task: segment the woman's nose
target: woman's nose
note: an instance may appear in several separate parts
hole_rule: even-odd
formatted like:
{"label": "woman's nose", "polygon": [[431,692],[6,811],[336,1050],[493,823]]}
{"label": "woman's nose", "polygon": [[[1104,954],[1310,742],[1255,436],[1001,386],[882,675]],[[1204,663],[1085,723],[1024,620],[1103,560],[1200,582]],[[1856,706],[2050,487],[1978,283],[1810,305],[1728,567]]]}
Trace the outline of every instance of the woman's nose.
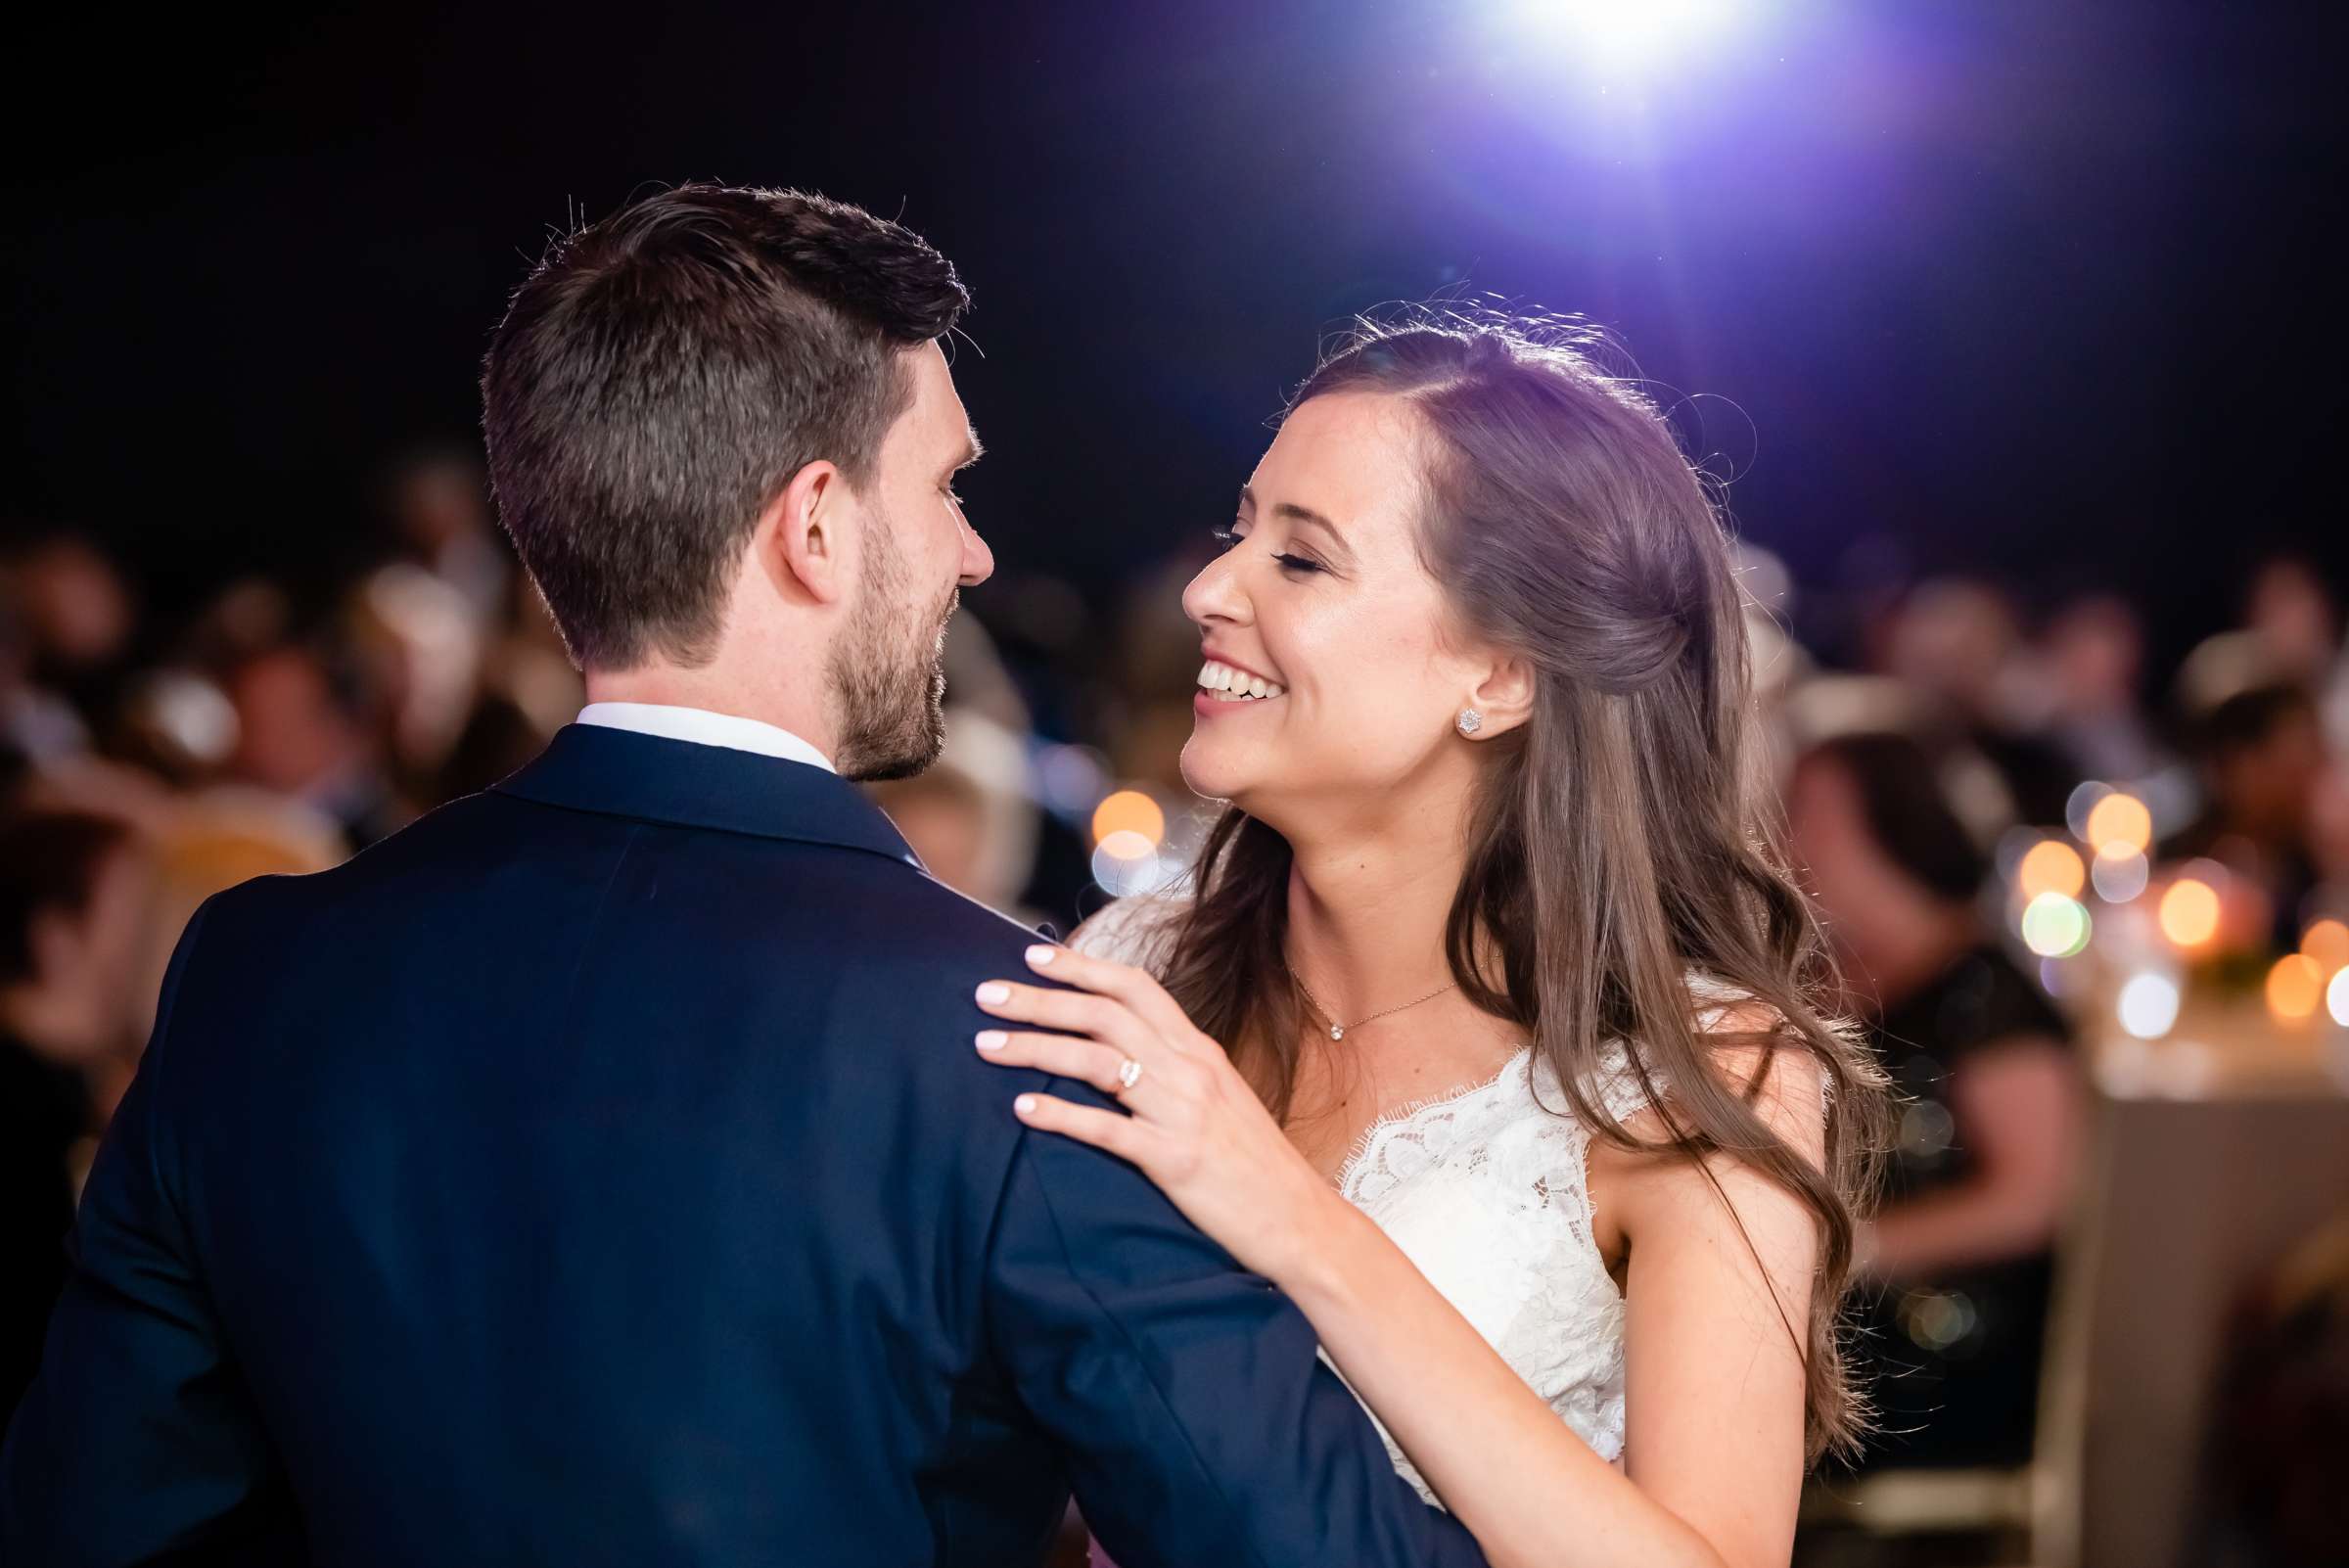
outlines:
{"label": "woman's nose", "polygon": [[1180,598],[1185,616],[1196,624],[1204,627],[1214,623],[1244,623],[1247,618],[1247,603],[1230,557],[1226,554],[1209,562],[1187,584]]}

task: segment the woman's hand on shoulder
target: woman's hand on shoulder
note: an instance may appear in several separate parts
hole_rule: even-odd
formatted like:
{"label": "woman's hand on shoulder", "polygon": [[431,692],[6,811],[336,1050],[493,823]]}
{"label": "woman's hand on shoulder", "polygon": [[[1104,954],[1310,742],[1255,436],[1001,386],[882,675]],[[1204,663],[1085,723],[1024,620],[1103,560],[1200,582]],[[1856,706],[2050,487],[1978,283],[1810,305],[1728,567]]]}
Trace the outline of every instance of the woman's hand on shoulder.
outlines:
{"label": "woman's hand on shoulder", "polygon": [[974,1042],[988,1060],[1084,1083],[1123,1103],[1124,1113],[1034,1091],[1016,1096],[1013,1111],[1029,1127],[1099,1147],[1135,1165],[1192,1221],[1249,1268],[1283,1284],[1313,1259],[1315,1233],[1342,1203],[1292,1144],[1216,1041],[1198,1031],[1160,983],[1143,969],[1057,946],[1037,944],[1026,953],[1031,969],[1074,989],[1064,991],[1007,980],[989,981],[976,993],[981,1009],[1016,1027],[983,1031]]}

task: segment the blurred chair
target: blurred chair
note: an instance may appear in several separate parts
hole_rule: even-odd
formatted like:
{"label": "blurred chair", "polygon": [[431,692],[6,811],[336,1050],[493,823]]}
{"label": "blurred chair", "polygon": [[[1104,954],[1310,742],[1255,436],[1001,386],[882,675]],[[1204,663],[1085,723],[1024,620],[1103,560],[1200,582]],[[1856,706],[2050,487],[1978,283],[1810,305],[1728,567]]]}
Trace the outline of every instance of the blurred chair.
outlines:
{"label": "blurred chair", "polygon": [[1968,1564],[1986,1568],[2201,1568],[2192,1545],[2205,1445],[2235,1307],[2289,1252],[2336,1212],[2349,1186],[2349,1099],[2333,1080],[2232,1085],[2223,1077],[2198,1100],[2108,1093],[2098,1098],[2078,1209],[2059,1246],[2034,1458],[2013,1470],[1882,1471],[1860,1480],[1814,1484],[1804,1497],[1802,1564]]}
{"label": "blurred chair", "polygon": [[2191,1547],[2205,1432],[2209,1431],[2232,1320],[2240,1302],[2297,1245],[2334,1213],[2349,1190],[2349,1099],[2339,1079],[2313,1075],[2303,1083],[2229,1084],[2223,1075],[2198,1100],[2107,1097],[2088,1193],[2090,1222],[2064,1287],[2077,1302],[2057,1323],[2048,1411],[2053,1434],[2041,1455],[2048,1472],[2034,1538],[2040,1562],[2054,1568],[2202,1568]]}

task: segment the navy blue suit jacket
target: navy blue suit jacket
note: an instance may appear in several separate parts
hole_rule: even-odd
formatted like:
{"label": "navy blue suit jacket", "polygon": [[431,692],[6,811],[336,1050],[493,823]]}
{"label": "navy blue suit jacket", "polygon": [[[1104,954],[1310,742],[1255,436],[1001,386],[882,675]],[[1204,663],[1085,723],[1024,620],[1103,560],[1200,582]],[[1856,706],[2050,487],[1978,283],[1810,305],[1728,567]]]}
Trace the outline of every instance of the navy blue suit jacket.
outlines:
{"label": "navy blue suit jacket", "polygon": [[71,1277],[0,1465],[0,1558],[12,1565],[278,1560],[334,1564],[1026,1564],[1037,1561],[1070,1491],[1125,1566],[1480,1563],[1465,1533],[1407,1490],[1294,1306],[1191,1227],[1132,1167],[1017,1124],[1008,1100],[1027,1086],[1104,1103],[1087,1088],[988,1065],[971,1049],[979,981],[1019,974],[1030,934],[929,879],[886,819],[848,783],[798,762],[577,725],[512,780],[438,812],[330,873],[252,882],[207,903],[180,940],[148,1053],[84,1191]]}

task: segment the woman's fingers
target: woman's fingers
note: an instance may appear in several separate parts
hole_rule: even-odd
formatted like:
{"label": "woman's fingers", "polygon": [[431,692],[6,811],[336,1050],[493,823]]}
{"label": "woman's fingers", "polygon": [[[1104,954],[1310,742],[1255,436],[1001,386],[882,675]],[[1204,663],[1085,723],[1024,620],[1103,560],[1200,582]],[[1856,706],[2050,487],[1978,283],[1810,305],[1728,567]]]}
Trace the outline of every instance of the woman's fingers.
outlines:
{"label": "woman's fingers", "polygon": [[[979,987],[975,998],[983,1010],[998,1018],[1086,1037],[1112,1044],[1131,1045],[1137,1038],[1150,1033],[1128,1007],[1112,999],[1082,992],[1058,990],[992,980]],[[1139,1054],[1128,1047],[1127,1054]]]}
{"label": "woman's fingers", "polygon": [[1145,970],[1056,945],[1039,944],[1027,948],[1027,962],[1037,972],[1124,1004],[1177,1051],[1187,1051],[1194,1033],[1187,1016],[1158,981]]}
{"label": "woman's fingers", "polygon": [[[1116,1097],[1127,1092],[1120,1074],[1128,1057],[1116,1047],[1073,1036],[989,1030],[976,1037],[976,1047],[990,1060],[1003,1066],[1031,1067],[1059,1077],[1085,1083]],[[1145,1069],[1133,1085],[1137,1092],[1149,1075]]]}
{"label": "woman's fingers", "polygon": [[1046,1093],[1023,1093],[1014,1099],[1014,1111],[1026,1126],[1074,1138],[1128,1160],[1148,1171],[1149,1134],[1146,1125],[1134,1118],[1097,1108],[1077,1105]]}

